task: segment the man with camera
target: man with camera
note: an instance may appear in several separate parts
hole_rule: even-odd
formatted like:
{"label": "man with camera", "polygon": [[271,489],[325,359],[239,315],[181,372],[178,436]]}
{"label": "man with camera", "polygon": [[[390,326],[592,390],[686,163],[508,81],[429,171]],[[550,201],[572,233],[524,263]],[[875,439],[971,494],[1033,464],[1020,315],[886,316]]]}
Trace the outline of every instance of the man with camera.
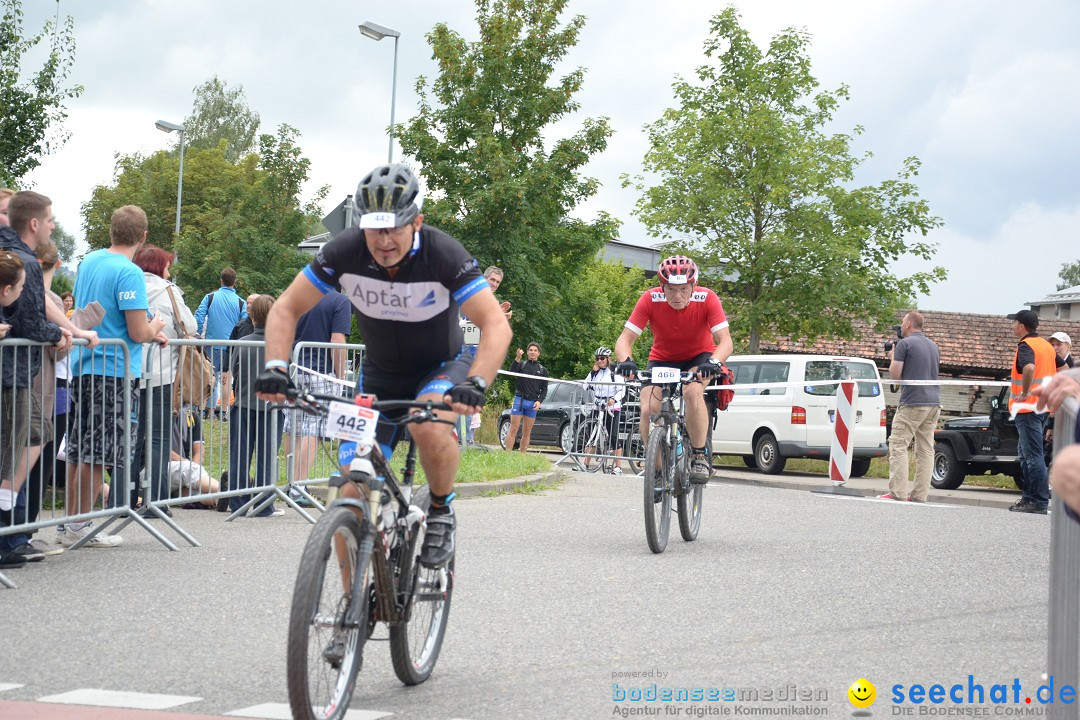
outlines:
{"label": "man with camera", "polygon": [[[889,440],[889,463],[890,467],[889,492],[878,497],[883,499],[925,502],[929,491],[934,455],[934,432],[940,412],[939,386],[935,385],[905,385],[901,389],[900,402],[893,419],[892,430]],[[937,345],[922,333],[924,318],[917,310],[905,314],[901,325],[894,327],[900,340],[894,345],[886,341],[885,348],[890,359],[889,374],[893,380],[938,380],[940,353]],[[914,487],[908,493],[909,449],[913,438],[915,442],[916,470]]]}

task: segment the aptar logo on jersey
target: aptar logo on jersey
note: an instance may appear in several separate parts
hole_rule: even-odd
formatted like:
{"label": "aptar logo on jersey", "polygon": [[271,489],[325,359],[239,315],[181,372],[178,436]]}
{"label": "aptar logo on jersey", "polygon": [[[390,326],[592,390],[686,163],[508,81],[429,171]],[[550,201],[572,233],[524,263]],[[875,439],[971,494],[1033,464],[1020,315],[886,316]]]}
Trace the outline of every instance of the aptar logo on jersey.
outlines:
{"label": "aptar logo on jersey", "polygon": [[375,319],[408,322],[422,322],[430,319],[450,308],[450,291],[439,282],[396,283],[347,273],[341,276],[340,284],[343,292],[362,315]]}

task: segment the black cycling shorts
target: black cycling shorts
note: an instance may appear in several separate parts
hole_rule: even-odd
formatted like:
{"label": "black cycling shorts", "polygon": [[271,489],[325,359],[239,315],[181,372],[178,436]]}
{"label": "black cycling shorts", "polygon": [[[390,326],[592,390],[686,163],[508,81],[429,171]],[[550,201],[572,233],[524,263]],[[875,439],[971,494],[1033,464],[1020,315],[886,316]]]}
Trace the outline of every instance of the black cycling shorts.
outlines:
{"label": "black cycling shorts", "polygon": [[[424,376],[388,375],[364,368],[357,380],[355,392],[374,395],[379,400],[412,400],[422,395],[434,393],[445,394],[452,387],[465,381],[468,376],[472,363],[472,356],[459,356],[443,363]],[[380,418],[376,428],[376,440],[383,448],[384,455],[388,458],[402,435],[402,428],[389,422],[384,422],[383,415],[392,420],[401,420],[409,411],[403,409],[380,414]]]}

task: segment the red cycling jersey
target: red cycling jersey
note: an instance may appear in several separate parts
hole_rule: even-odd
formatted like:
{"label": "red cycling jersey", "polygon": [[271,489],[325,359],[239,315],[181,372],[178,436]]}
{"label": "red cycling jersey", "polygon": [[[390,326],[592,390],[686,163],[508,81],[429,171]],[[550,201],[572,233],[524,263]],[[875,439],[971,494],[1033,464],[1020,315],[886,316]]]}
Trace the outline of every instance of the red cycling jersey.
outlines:
{"label": "red cycling jersey", "polygon": [[676,310],[669,305],[661,288],[657,287],[645,292],[638,301],[625,327],[640,335],[647,325],[651,328],[654,340],[649,356],[649,360],[679,362],[688,361],[703,353],[713,353],[716,348],[712,333],[729,326],[720,300],[712,290],[702,287],[695,288],[688,306],[682,310]]}

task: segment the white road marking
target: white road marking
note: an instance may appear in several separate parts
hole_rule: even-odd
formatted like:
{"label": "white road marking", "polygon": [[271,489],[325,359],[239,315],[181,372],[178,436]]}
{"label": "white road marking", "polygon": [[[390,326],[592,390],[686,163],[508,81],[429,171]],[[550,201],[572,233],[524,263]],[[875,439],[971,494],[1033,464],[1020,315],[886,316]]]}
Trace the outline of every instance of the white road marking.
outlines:
{"label": "white road marking", "polygon": [[[257,718],[261,720],[289,720],[293,717],[289,705],[285,703],[266,703],[225,713],[226,716]],[[347,710],[343,720],[377,720],[384,717],[389,717],[393,713],[365,710]]]}
{"label": "white road marking", "polygon": [[0,692],[4,692],[19,688],[25,686],[21,684],[9,683],[0,683]]}
{"label": "white road marking", "polygon": [[127,708],[151,710],[165,710],[203,699],[199,697],[167,695],[97,689],[79,689],[74,691],[37,698],[38,702]]}
{"label": "white road marking", "polygon": [[811,493],[816,497],[826,498],[838,500],[869,501],[877,503],[883,503],[901,507],[906,507],[910,508],[919,507],[926,507],[952,509],[957,509],[965,506],[956,504],[934,503],[926,502],[922,503],[883,499],[871,496],[859,496],[837,495],[825,493]]}

